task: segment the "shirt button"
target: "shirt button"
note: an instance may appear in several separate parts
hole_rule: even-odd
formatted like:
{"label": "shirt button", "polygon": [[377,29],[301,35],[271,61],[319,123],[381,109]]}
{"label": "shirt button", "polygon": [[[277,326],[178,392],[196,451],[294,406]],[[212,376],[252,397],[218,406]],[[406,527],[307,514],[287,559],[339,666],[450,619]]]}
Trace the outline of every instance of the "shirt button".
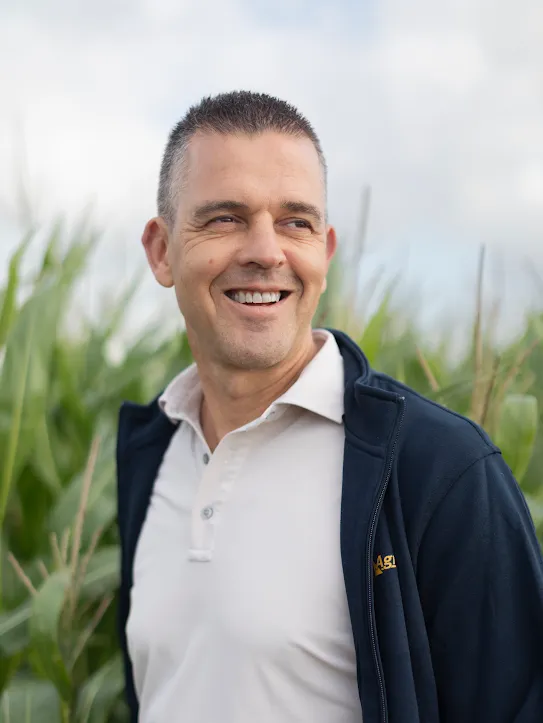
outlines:
{"label": "shirt button", "polygon": [[206,466],[209,463],[210,457],[208,453],[204,453],[203,457],[203,461]]}
{"label": "shirt button", "polygon": [[213,508],[210,506],[208,506],[203,508],[201,512],[201,516],[204,520],[208,520],[213,516],[214,512]]}

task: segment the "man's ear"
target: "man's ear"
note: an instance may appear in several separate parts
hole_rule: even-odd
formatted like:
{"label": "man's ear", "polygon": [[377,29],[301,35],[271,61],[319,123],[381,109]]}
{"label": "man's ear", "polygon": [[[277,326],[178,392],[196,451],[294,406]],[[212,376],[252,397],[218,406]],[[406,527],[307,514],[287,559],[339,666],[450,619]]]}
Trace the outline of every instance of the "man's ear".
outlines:
{"label": "man's ear", "polygon": [[329,265],[336,251],[337,247],[337,237],[334,226],[329,226],[327,230],[326,241],[326,254],[328,265]]}
{"label": "man's ear", "polygon": [[[329,226],[326,233],[326,250],[327,272],[337,248],[337,236],[334,227]],[[327,279],[325,275],[322,286],[321,293],[325,293],[327,286]]]}
{"label": "man's ear", "polygon": [[142,237],[142,243],[144,247],[149,265],[158,283],[165,288],[170,288],[174,285],[173,276],[170,266],[168,254],[169,238],[168,226],[160,216],[147,221]]}

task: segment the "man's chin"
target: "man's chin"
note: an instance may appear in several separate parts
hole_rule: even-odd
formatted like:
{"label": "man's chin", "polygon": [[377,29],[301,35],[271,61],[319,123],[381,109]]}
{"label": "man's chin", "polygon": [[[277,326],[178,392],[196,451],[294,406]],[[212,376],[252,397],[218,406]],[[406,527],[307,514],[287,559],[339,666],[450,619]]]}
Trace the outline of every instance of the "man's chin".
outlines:
{"label": "man's chin", "polygon": [[282,361],[288,356],[288,347],[285,343],[285,339],[251,340],[235,342],[231,337],[222,350],[222,355],[227,363],[231,366],[246,370],[262,370],[274,367]]}

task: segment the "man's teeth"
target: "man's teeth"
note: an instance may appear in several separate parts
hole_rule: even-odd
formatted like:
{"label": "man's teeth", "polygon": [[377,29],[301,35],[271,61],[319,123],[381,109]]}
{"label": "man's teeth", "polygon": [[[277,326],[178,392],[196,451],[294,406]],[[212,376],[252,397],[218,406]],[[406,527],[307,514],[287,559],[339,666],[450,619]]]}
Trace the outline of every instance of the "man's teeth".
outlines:
{"label": "man's teeth", "polygon": [[241,291],[237,291],[232,293],[232,298],[239,303],[251,304],[272,303],[278,302],[281,297],[281,292],[266,292],[262,293],[258,292]]}

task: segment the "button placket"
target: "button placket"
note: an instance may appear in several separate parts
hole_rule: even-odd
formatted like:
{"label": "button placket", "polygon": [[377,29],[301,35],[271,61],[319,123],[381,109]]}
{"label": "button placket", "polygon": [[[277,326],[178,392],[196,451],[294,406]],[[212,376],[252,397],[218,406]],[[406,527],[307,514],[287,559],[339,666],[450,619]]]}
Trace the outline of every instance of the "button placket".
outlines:
{"label": "button placket", "polygon": [[192,541],[190,555],[191,560],[211,560],[214,547],[217,528],[225,504],[229,498],[240,468],[246,458],[249,446],[248,442],[239,443],[239,434],[235,433],[222,441],[206,464],[205,460],[206,452],[202,456],[204,465],[201,478],[193,508],[192,519]]}
{"label": "button placket", "polygon": [[190,559],[196,561],[210,561],[214,544],[214,518],[216,514],[215,503],[218,491],[217,474],[217,461],[215,453],[213,457],[205,450],[200,457],[203,463],[202,473],[193,505],[192,516],[192,523],[191,548],[189,554]]}

